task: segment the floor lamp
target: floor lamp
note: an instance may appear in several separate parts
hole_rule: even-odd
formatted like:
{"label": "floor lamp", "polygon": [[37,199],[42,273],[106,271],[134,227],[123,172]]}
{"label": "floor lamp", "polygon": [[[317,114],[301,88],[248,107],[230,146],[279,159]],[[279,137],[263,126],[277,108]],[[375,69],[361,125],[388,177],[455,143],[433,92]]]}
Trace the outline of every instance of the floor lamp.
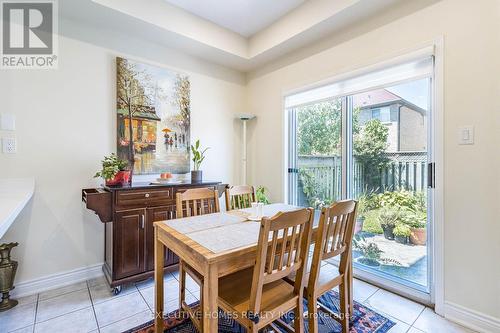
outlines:
{"label": "floor lamp", "polygon": [[243,141],[242,160],[242,184],[245,185],[247,184],[247,141],[247,122],[250,120],[255,118],[257,116],[250,114],[241,114],[237,116],[237,119],[240,119],[242,122],[242,129],[243,127],[242,134]]}

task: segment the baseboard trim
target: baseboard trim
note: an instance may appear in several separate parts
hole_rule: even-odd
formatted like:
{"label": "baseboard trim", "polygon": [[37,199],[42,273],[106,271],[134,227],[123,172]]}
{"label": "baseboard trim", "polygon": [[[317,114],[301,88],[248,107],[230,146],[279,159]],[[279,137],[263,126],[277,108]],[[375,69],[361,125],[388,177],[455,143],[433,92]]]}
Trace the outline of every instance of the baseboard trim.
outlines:
{"label": "baseboard trim", "polygon": [[452,321],[476,331],[486,333],[500,333],[500,319],[486,314],[482,313],[476,311],[451,302],[445,302],[444,311],[445,318]]}
{"label": "baseboard trim", "polygon": [[58,288],[90,279],[103,276],[102,263],[98,264],[73,270],[59,273],[15,284],[15,287],[11,294],[13,298],[23,297]]}

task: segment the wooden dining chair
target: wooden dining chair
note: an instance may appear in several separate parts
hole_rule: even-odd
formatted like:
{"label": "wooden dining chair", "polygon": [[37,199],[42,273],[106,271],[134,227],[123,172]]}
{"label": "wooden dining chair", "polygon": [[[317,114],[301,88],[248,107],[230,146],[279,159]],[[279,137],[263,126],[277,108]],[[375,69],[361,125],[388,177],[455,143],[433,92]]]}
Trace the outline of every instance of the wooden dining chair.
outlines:
{"label": "wooden dining chair", "polygon": [[230,210],[248,208],[252,206],[252,202],[255,202],[255,191],[253,186],[247,185],[237,185],[226,188],[226,210]]}
{"label": "wooden dining chair", "polygon": [[231,210],[247,208],[251,207],[251,203],[256,201],[254,187],[247,185],[237,185],[235,186],[231,186],[226,188],[225,192],[226,210],[229,211]]}
{"label": "wooden dining chair", "polygon": [[177,218],[201,215],[219,212],[220,211],[218,195],[218,191],[207,188],[195,188],[193,189],[189,189],[183,192],[178,192],[176,195],[176,214]]}
{"label": "wooden dining chair", "polygon": [[[345,200],[334,203],[328,207],[322,209],[314,247],[314,249],[310,272],[305,274],[307,281],[307,286],[305,292],[308,302],[308,316],[309,332],[314,333],[318,332],[318,298],[330,290],[338,286],[339,288],[340,300],[339,313],[338,317],[324,305],[320,304],[320,308],[339,320],[342,326],[342,332],[345,333],[349,331],[349,318],[352,313],[352,302],[349,289],[352,267],[352,242],[355,220],[357,202],[353,200]],[[340,256],[340,260],[338,268],[332,265],[321,265],[322,261],[336,256]]]}
{"label": "wooden dining chair", "polygon": [[[177,193],[176,196],[177,218],[187,217],[220,212],[218,191],[207,188],[197,188],[195,189],[189,189],[184,192]],[[179,263],[179,308],[189,314],[198,331],[203,332],[203,322],[199,317],[195,310],[186,303],[186,293],[185,289],[186,281],[186,272],[200,287],[200,308],[203,308],[203,294],[204,282],[203,277],[201,274],[181,260]]]}
{"label": "wooden dining chair", "polygon": [[[256,333],[260,329],[269,325],[277,329],[273,322],[286,312],[294,310],[295,316],[295,332],[303,332],[303,304],[304,274],[304,270],[307,265],[308,251],[312,227],[313,215],[314,210],[309,208],[277,214],[271,218],[265,217],[261,221],[255,265],[250,268],[234,273],[219,279],[218,292],[219,290],[218,304],[220,308],[230,315],[250,332]],[[294,285],[285,282],[282,278],[292,273],[296,273],[297,278]]]}

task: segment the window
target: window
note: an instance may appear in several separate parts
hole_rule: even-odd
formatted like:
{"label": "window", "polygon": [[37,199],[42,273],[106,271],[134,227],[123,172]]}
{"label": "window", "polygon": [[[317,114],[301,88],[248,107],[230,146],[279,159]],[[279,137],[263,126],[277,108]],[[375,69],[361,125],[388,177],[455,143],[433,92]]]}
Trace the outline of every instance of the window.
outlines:
{"label": "window", "polygon": [[428,213],[431,209],[427,193],[428,133],[433,65],[433,57],[425,58],[300,92],[286,97],[285,104],[289,122],[289,185],[289,203],[318,208],[344,198],[354,198],[360,203],[355,230],[356,237],[353,246],[354,267],[373,275],[383,286],[386,279],[427,294],[430,294],[430,246],[426,239],[426,232],[431,222]]}

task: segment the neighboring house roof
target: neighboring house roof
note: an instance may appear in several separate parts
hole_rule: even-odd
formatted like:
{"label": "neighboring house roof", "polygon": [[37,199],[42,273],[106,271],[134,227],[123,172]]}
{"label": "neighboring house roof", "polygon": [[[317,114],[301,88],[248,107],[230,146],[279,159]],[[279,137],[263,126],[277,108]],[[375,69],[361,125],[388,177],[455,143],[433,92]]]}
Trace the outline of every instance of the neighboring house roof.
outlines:
{"label": "neighboring house roof", "polygon": [[401,101],[400,97],[384,89],[377,89],[379,90],[374,90],[362,93],[357,94],[353,96],[353,104],[354,108],[370,108],[374,106],[378,106],[382,104],[393,104],[393,102]]}
{"label": "neighboring house roof", "polygon": [[424,114],[427,112],[423,109],[412,103],[389,91],[385,89],[379,89],[357,94],[353,96],[353,104],[354,108],[366,109],[380,107],[390,105],[397,103],[407,106],[409,108]]}
{"label": "neighboring house roof", "polygon": [[[152,112],[148,110],[150,108],[140,108],[140,109],[133,112],[133,118],[138,119],[146,119],[151,120],[158,121],[162,120],[157,115],[155,112]],[[126,109],[118,109],[117,112],[119,115],[128,116],[129,114],[128,110]]]}

